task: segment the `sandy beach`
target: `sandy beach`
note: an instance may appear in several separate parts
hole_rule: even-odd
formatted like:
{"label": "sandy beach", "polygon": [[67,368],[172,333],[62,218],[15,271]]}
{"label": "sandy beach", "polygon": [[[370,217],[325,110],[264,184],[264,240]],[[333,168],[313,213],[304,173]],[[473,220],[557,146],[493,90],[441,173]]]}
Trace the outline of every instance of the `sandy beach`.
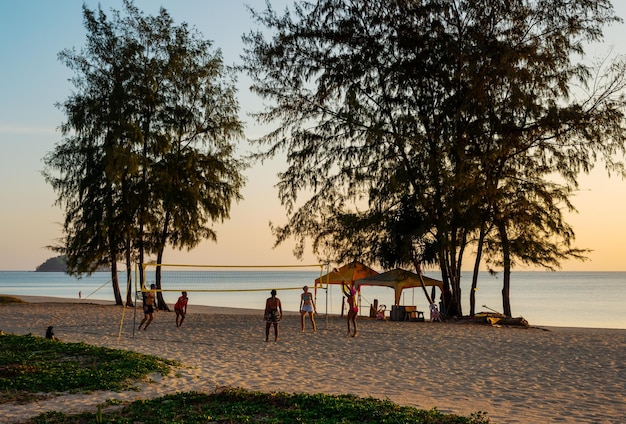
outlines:
{"label": "sandy beach", "polygon": [[180,361],[183,366],[164,377],[154,376],[139,385],[139,391],[74,394],[56,397],[30,404],[0,404],[0,423],[15,423],[48,410],[68,412],[93,411],[108,398],[132,401],[185,391],[211,391],[220,386],[240,387],[252,390],[338,394],[343,393],[374,397],[426,409],[435,407],[442,412],[467,415],[476,411],[485,411],[493,423],[623,423],[626,416],[626,330],[563,328],[519,328],[460,323],[396,322],[359,318],[359,337],[346,337],[345,320],[335,317],[317,316],[318,332],[300,332],[299,314],[288,313],[280,323],[281,334],[278,342],[265,342],[262,311],[190,305],[184,326],[176,328],[174,312],[159,312],[147,331],[133,332],[143,314],[140,309],[123,308],[104,301],[85,301],[40,297],[16,296],[29,303],[0,305],[0,329],[6,333],[44,336],[47,327],[53,324],[55,333],[62,340],[132,350]]}

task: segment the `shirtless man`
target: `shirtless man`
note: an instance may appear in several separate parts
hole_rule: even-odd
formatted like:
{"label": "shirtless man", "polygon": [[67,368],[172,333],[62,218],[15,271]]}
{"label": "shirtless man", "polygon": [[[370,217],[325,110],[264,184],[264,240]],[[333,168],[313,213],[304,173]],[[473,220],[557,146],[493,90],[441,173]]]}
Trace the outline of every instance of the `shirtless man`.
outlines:
{"label": "shirtless man", "polygon": [[277,342],[279,333],[278,324],[282,317],[282,305],[280,299],[276,297],[276,290],[271,290],[271,297],[266,300],[266,305],[264,315],[266,323],[265,340],[267,342],[269,338],[270,328],[273,324],[274,330],[274,337]]}
{"label": "shirtless man", "polygon": [[144,311],[144,317],[139,326],[137,330],[141,330],[142,324],[143,326],[145,322],[144,332],[148,327],[154,318],[155,294],[155,288],[156,288],[155,284],[151,284],[150,288],[151,290],[144,293],[143,307]]}

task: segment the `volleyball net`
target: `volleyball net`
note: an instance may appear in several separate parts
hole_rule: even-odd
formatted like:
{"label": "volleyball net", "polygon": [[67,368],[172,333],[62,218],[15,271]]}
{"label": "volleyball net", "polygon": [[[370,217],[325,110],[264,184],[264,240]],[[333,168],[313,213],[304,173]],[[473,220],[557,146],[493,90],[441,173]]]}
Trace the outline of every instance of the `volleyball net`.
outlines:
{"label": "volleyball net", "polygon": [[143,281],[135,280],[139,285],[135,288],[137,293],[148,291],[153,283],[159,292],[206,292],[210,293],[227,292],[249,292],[277,290],[301,290],[303,286],[308,285],[312,286],[315,279],[321,277],[328,269],[328,264],[296,265],[273,265],[255,266],[167,264],[146,263],[138,266],[143,266]]}

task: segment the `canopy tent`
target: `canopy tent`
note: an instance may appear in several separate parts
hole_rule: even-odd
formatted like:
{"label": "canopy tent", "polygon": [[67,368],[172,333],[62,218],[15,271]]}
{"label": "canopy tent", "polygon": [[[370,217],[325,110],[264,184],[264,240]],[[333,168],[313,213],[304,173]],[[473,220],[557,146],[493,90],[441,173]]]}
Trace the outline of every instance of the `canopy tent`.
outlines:
{"label": "canopy tent", "polygon": [[320,277],[315,280],[315,286],[327,284],[341,284],[345,283],[352,287],[356,280],[362,279],[368,277],[377,275],[378,272],[358,261],[354,261],[330,272]]}
{"label": "canopy tent", "polygon": [[[326,284],[338,284],[345,285],[349,287],[353,287],[355,281],[364,278],[377,275],[378,272],[358,261],[354,261],[332,270],[332,271],[317,278],[314,283],[315,293],[317,294],[318,287],[322,287]],[[346,298],[342,297],[342,306],[341,313],[343,317],[343,307],[345,299]],[[326,295],[327,309],[328,311],[328,290],[326,290]],[[342,288],[345,295],[345,287]]]}
{"label": "canopy tent", "polygon": [[[406,288],[421,287],[420,276],[412,272],[398,268],[379,274],[356,280],[354,286],[357,290],[362,286],[386,286],[394,289],[395,293],[395,305],[399,305],[402,290]],[[424,276],[422,276],[425,286],[436,286],[443,291],[443,282],[435,279]]]}

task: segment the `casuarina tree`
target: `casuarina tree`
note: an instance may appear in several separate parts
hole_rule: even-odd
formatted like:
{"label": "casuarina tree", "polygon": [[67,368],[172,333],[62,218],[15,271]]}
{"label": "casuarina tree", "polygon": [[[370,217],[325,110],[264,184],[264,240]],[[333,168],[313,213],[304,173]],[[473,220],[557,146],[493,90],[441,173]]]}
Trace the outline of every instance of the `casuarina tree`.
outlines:
{"label": "casuarina tree", "polygon": [[[263,29],[243,36],[247,46],[243,67],[253,79],[252,89],[267,101],[267,107],[256,115],[261,122],[274,123],[274,129],[258,140],[260,159],[286,154],[287,166],[278,176],[279,197],[287,212],[287,223],[274,226],[277,244],[293,237],[297,242],[296,254],[301,254],[308,240],[323,258],[359,257],[387,265],[438,263],[444,283],[446,313],[461,314],[461,270],[468,248],[489,246],[488,259],[509,271],[514,259],[541,266],[558,264],[564,258],[581,257],[584,252],[572,246],[573,232],[561,215],[577,185],[577,175],[592,168],[600,156],[612,170],[622,171],[615,155],[624,152],[623,100],[620,96],[623,73],[612,73],[605,86],[593,88],[591,68],[573,60],[583,56],[585,43],[601,40],[603,26],[618,21],[609,0],[562,0],[547,2],[524,0],[437,1],[321,0],[297,2],[282,14],[270,8],[251,12]],[[546,208],[524,232],[516,208],[528,206],[530,212]],[[573,93],[573,83],[590,90]],[[510,314],[508,298],[503,300],[505,313]],[[563,183],[554,186],[555,176]],[[506,285],[502,297],[509,297]]]}
{"label": "casuarina tree", "polygon": [[[239,200],[244,179],[241,173],[246,164],[235,156],[235,142],[242,137],[242,125],[239,121],[233,70],[224,65],[220,50],[212,51],[212,43],[186,24],[176,25],[164,8],[156,16],[146,16],[129,1],[125,0],[123,13],[112,9],[110,17],[100,9],[93,11],[83,6],[87,38],[85,48],[64,50],[58,57],[76,74],[72,79],[75,90],[60,106],[67,118],[61,127],[63,138],[46,157],[44,176],[57,192],[57,203],[65,209],[64,236],[56,248],[68,256],[68,270],[77,275],[87,274],[104,264],[110,264],[116,303],[121,304],[116,268],[118,260],[126,263],[128,286],[134,262],[143,264],[149,254],[161,261],[165,247],[192,248],[204,239],[216,239],[211,223],[228,218],[232,201]],[[127,289],[127,302],[132,300]]]}

